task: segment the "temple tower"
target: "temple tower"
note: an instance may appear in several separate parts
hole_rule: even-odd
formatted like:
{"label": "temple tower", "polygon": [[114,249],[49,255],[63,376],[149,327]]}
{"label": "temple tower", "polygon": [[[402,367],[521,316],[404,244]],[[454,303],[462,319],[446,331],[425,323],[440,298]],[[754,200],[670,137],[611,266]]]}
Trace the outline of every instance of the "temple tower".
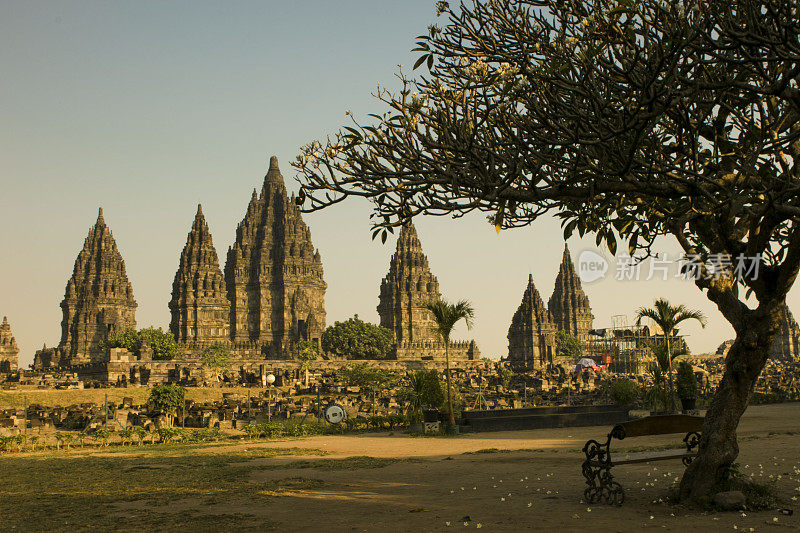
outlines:
{"label": "temple tower", "polygon": [[181,254],[178,268],[173,282],[172,297],[169,306],[171,317],[170,329],[178,342],[189,345],[204,345],[230,341],[229,323],[230,305],[226,293],[225,283],[211,235],[200,205],[198,209],[184,248]]}
{"label": "temple tower", "polygon": [[559,271],[555,283],[554,291],[548,302],[548,308],[551,314],[557,330],[576,336],[585,343],[588,338],[588,333],[592,326],[593,317],[588,298],[583,291],[566,243]]}
{"label": "temple tower", "polygon": [[437,278],[431,274],[427,258],[423,252],[417,233],[412,223],[409,222],[400,229],[395,252],[391,259],[388,273],[382,280],[377,310],[380,317],[380,325],[393,331],[398,345],[436,339],[430,328],[434,324],[433,315],[425,306],[428,302],[441,299]]}
{"label": "temple tower", "polygon": [[256,342],[263,352],[274,357],[283,357],[294,343],[301,340],[319,341],[326,324],[324,297],[327,286],[323,279],[323,270],[319,252],[313,246],[309,229],[303,221],[293,196],[288,199],[283,176],[278,167],[277,158],[273,156],[259,196],[254,190],[244,218],[237,228],[235,244],[228,251],[224,273],[229,301],[231,305],[230,316],[231,339],[237,343]]}
{"label": "temple tower", "polygon": [[0,328],[0,372],[12,372],[18,370],[18,361],[19,349],[11,330],[7,317],[4,316]]}
{"label": "temple tower", "polygon": [[796,361],[800,360],[800,327],[794,318],[788,306],[784,306],[779,330],[769,352],[772,358],[789,361]]}
{"label": "temple tower", "polygon": [[63,315],[61,340],[58,348],[62,364],[75,364],[89,362],[92,356],[97,354],[99,344],[109,336],[135,327],[135,312],[137,305],[134,299],[131,285],[127,278],[124,262],[111,232],[107,226],[100,207],[96,224],[91,229],[75,262],[73,273],[67,284],[64,298],[61,304]]}
{"label": "temple tower", "polygon": [[532,275],[529,275],[528,282],[520,305],[514,314],[508,332],[508,359],[525,364],[525,368],[539,369],[553,362],[556,350],[556,344],[555,340],[556,328],[551,316],[534,284]]}

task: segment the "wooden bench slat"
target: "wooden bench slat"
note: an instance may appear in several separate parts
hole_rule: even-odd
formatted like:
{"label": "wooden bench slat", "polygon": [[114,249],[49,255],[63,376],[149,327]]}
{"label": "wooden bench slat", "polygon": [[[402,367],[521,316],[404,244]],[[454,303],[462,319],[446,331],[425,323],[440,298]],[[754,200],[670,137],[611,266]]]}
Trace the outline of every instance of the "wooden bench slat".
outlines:
{"label": "wooden bench slat", "polygon": [[[697,456],[697,452],[688,452],[685,449],[681,450],[665,450],[665,451],[618,455],[611,457],[611,466],[623,465],[675,459],[682,459],[688,457],[693,457]],[[601,462],[597,461],[590,461],[591,466],[601,466]]]}
{"label": "wooden bench slat", "polygon": [[623,423],[616,426],[624,429],[624,438],[632,437],[678,433],[699,432],[705,417],[690,416],[686,415],[660,415],[658,416],[652,416]]}

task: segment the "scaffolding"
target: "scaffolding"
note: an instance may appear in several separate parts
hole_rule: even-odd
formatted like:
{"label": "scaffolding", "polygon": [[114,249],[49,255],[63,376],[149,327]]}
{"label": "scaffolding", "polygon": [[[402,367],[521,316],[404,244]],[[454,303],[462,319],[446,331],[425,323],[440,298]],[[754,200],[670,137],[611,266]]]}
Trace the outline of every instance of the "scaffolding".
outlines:
{"label": "scaffolding", "polygon": [[[655,362],[655,357],[650,346],[663,344],[666,338],[656,325],[646,324],[629,325],[626,315],[612,315],[611,328],[594,329],[589,332],[587,346],[587,352],[597,361],[608,366],[609,371],[624,374],[642,374],[646,373],[648,365]],[[681,335],[672,335],[671,340],[676,348],[686,346]]]}

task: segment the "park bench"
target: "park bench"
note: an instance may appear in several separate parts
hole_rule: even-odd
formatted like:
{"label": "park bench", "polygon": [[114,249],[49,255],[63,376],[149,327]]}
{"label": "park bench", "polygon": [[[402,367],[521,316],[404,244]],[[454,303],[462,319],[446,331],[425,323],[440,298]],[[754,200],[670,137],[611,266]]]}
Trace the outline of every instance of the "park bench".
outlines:
{"label": "park bench", "polygon": [[[588,440],[582,449],[586,458],[582,466],[582,472],[588,486],[583,493],[588,503],[604,502],[609,504],[622,505],[625,498],[625,492],[621,485],[615,481],[611,472],[613,466],[677,459],[681,459],[684,465],[688,466],[696,456],[700,438],[700,431],[704,418],[685,415],[657,415],[634,420],[616,425],[608,435],[604,445],[595,440]],[[611,440],[645,436],[669,434],[684,433],[683,441],[685,449],[632,454],[618,452],[611,456]]]}

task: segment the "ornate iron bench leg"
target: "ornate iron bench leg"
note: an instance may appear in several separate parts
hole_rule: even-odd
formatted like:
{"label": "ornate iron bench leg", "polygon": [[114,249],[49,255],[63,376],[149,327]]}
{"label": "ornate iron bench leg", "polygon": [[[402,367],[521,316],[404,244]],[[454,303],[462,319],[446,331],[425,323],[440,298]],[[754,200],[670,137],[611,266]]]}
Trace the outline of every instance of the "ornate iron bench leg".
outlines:
{"label": "ornate iron bench leg", "polygon": [[589,440],[583,448],[586,458],[582,466],[582,472],[588,486],[584,491],[584,498],[589,503],[603,502],[620,506],[625,500],[624,490],[619,483],[615,482],[611,470],[613,465],[610,460],[609,447],[611,436],[605,446],[594,440]]}
{"label": "ornate iron bench leg", "polygon": [[[701,436],[701,434],[697,432],[690,432],[686,434],[683,440],[686,446],[687,452],[690,453],[696,452],[698,448]],[[689,466],[693,462],[693,457],[683,457],[682,462],[685,466]]]}

